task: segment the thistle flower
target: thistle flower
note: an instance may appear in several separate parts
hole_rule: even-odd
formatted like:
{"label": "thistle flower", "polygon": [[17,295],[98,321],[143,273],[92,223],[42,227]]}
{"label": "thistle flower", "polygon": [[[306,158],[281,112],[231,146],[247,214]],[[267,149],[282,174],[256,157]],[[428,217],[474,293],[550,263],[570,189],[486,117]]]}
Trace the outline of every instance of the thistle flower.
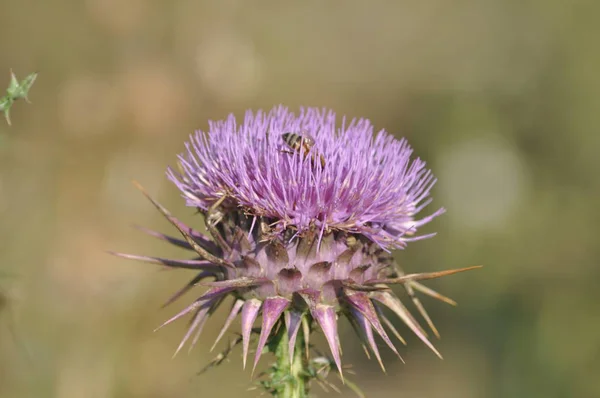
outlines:
{"label": "thistle flower", "polygon": [[268,112],[247,112],[242,123],[238,123],[233,115],[222,121],[209,123],[208,135],[201,131],[192,135],[183,154],[179,156],[178,170],[168,169],[168,176],[181,192],[188,206],[196,208],[204,215],[207,234],[185,225],[149,196],[154,204],[182,234],[184,241],[146,229],[153,236],[194,252],[196,257],[187,261],[120,254],[124,257],[197,271],[196,276],[170,299],[169,304],[197,284],[210,288],[164,325],[193,312],[191,324],[177,351],[194,335],[191,345],[196,343],[206,321],[229,295],[233,298],[231,309],[217,340],[221,339],[233,320],[241,313],[241,334],[244,367],[247,360],[253,326],[260,314],[262,318],[253,364],[257,364],[267,344],[280,333],[285,339],[290,360],[297,354],[299,335],[307,348],[310,333],[315,327],[323,331],[336,366],[341,373],[341,349],[338,333],[338,316],[345,316],[383,367],[373,331],[379,335],[392,351],[399,355],[384,326],[405,343],[383,308],[391,310],[430,348],[438,355],[426,332],[389,287],[395,284],[403,285],[435,335],[437,331],[415,294],[416,290],[451,304],[455,302],[417,282],[465,270],[405,275],[389,251],[404,248],[408,242],[433,236],[417,234],[419,228],[444,212],[442,208],[422,217],[417,216],[431,201],[429,193],[436,180],[420,159],[411,160],[412,150],[404,139],[399,141],[384,131],[374,134],[372,124],[366,119],[342,120],[338,127],[333,111],[302,108],[298,117],[280,105]]}

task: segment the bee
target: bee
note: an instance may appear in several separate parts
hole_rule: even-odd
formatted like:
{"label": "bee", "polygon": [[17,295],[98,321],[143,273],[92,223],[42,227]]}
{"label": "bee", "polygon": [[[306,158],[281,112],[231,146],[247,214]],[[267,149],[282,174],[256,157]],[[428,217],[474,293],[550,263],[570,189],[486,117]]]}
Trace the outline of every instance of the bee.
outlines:
{"label": "bee", "polygon": [[[302,135],[290,132],[282,134],[282,138],[285,143],[292,151],[282,151],[286,153],[303,152],[305,159],[315,144],[315,140],[310,136],[306,134]],[[322,154],[318,154],[319,160],[323,169],[325,166],[325,159]],[[311,158],[313,166],[316,161],[317,154],[312,153]]]}

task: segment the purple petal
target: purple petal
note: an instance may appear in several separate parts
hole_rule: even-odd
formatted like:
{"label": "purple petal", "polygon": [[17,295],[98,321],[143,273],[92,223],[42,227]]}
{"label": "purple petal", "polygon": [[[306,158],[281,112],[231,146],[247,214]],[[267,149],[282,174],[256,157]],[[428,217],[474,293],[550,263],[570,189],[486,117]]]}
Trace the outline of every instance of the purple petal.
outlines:
{"label": "purple petal", "polygon": [[386,371],[383,363],[376,343],[374,337],[372,327],[370,323],[360,311],[354,309],[352,312],[352,316],[353,316],[356,322],[358,327],[362,333],[362,337],[366,340],[375,356],[380,366],[385,373]]}
{"label": "purple petal", "polygon": [[285,313],[285,322],[288,335],[288,347],[290,360],[290,364],[292,363],[294,355],[296,341],[299,329],[301,324],[302,318],[302,314],[296,311],[289,311]]}
{"label": "purple petal", "polygon": [[349,274],[349,278],[351,279],[357,283],[361,284],[364,280],[364,276],[365,272],[369,270],[371,267],[370,263],[369,265],[364,265],[354,268]]}
{"label": "purple petal", "polygon": [[402,337],[393,324],[387,317],[383,312],[378,303],[373,303],[375,308],[376,309],[380,319],[383,321],[384,325],[388,327],[395,336],[402,344],[406,346],[407,344],[404,338]]}
{"label": "purple petal", "polygon": [[226,198],[226,196],[222,196],[219,200],[212,205],[205,215],[205,225],[211,236],[213,240],[222,253],[229,255],[232,253],[232,250],[225,238],[217,229],[215,225],[223,218],[223,214],[218,208],[221,204]]}
{"label": "purple petal", "polygon": [[167,259],[156,257],[136,255],[116,252],[109,251],[108,253],[115,256],[133,260],[163,265],[170,267],[188,269],[196,270],[203,269],[217,269],[220,267],[215,264],[205,260],[179,260]]}
{"label": "purple petal", "polygon": [[445,276],[467,271],[482,268],[482,266],[472,266],[458,269],[454,269],[436,272],[422,273],[409,274],[401,276],[396,278],[378,279],[372,279],[365,282],[367,284],[404,284],[408,282],[416,281],[421,280],[426,280],[438,278]]}
{"label": "purple petal", "polygon": [[339,301],[339,297],[343,294],[344,289],[343,288],[343,282],[339,280],[334,279],[327,282],[322,285],[320,289],[320,294],[321,302],[327,304],[337,305]]}
{"label": "purple petal", "polygon": [[281,269],[285,267],[289,264],[289,259],[288,254],[286,249],[280,241],[274,240],[265,246],[265,251],[269,260],[277,270]]}
{"label": "purple petal", "polygon": [[241,318],[241,326],[243,342],[243,366],[245,369],[247,356],[249,346],[249,342],[250,336],[254,322],[256,319],[262,304],[261,300],[255,299],[248,299],[244,304],[242,309]]}
{"label": "purple petal", "polygon": [[220,287],[239,288],[255,286],[269,282],[269,280],[264,278],[250,278],[242,277],[242,278],[226,280],[209,282],[202,283],[203,286]]}
{"label": "purple petal", "polygon": [[417,309],[423,318],[426,322],[433,333],[440,340],[440,335],[438,331],[426,310],[419,299],[415,294],[412,285],[413,282],[410,282],[403,285],[414,305]]}
{"label": "purple petal", "polygon": [[304,279],[307,285],[314,289],[320,289],[323,285],[323,284],[331,279],[330,275],[330,271],[332,267],[332,263],[330,262],[324,261],[313,264],[309,269],[307,274]]}
{"label": "purple petal", "polygon": [[261,284],[251,288],[256,297],[264,298],[269,297],[273,297],[278,295],[274,282],[269,280],[264,280]]}
{"label": "purple petal", "polygon": [[290,303],[288,299],[281,297],[271,297],[266,299],[263,305],[262,312],[263,321],[259,341],[257,346],[253,368],[253,372],[259,360],[265,345],[273,327],[279,318],[283,311],[287,308]]}
{"label": "purple petal", "polygon": [[359,292],[363,292],[380,291],[389,290],[391,289],[387,286],[383,285],[361,285],[350,282],[343,282],[343,285],[346,290],[351,290]]}
{"label": "purple petal", "polygon": [[198,325],[196,333],[192,342],[189,349],[188,353],[191,352],[191,351],[196,344],[200,336],[207,319],[208,319],[210,315],[214,313],[214,312],[219,306],[223,300],[222,296],[218,298],[214,300],[213,300],[208,312],[208,316],[205,316],[201,323]]}
{"label": "purple petal", "polygon": [[310,308],[315,307],[318,302],[319,304],[320,300],[320,291],[315,289],[310,288],[306,288],[306,289],[299,290],[297,293],[302,297],[309,307]]}
{"label": "purple petal", "polygon": [[138,225],[134,225],[134,229],[135,228],[149,235],[165,241],[174,245],[181,248],[189,250],[193,250],[192,246],[187,243],[186,241],[175,238],[167,235]]}
{"label": "purple petal", "polygon": [[197,327],[201,331],[205,323],[208,318],[207,315],[211,307],[214,303],[213,301],[209,301],[200,306],[198,310],[192,319],[191,325],[189,327],[184,337],[181,341],[173,356],[174,358],[185,344],[193,332]]}
{"label": "purple petal", "polygon": [[317,248],[318,244],[317,239],[318,237],[316,231],[313,229],[308,231],[306,235],[299,243],[296,254],[296,258],[301,261],[308,262],[314,259],[317,255]]}
{"label": "purple petal", "polygon": [[247,233],[243,229],[236,225],[235,229],[233,241],[233,250],[243,253],[250,251],[252,247],[251,243],[247,237]]}
{"label": "purple petal", "polygon": [[364,293],[359,292],[355,293],[352,293],[345,296],[352,306],[358,310],[370,323],[394,353],[401,358],[400,355],[391,341],[380,322],[376,311],[369,297]]}
{"label": "purple petal", "polygon": [[184,224],[177,219],[163,206],[149,195],[141,185],[134,180],[134,184],[144,195],[163,215],[182,235],[186,241],[202,258],[215,264],[230,268],[234,268],[233,264],[228,261],[216,256],[212,253],[209,252],[195,241],[193,236],[191,235],[194,231],[189,227]]}
{"label": "purple petal", "polygon": [[302,319],[302,325],[304,341],[305,353],[305,357],[308,358],[310,357],[310,338],[311,326],[309,321],[308,318],[303,316]]}
{"label": "purple petal", "polygon": [[[292,225],[300,233],[315,231],[315,243],[328,244],[317,236],[327,230],[340,230],[365,236],[383,247],[403,247],[417,229],[443,212],[442,210],[418,219],[417,214],[430,201],[429,193],[436,180],[421,159],[412,159],[413,151],[405,140],[398,140],[383,130],[376,133],[370,121],[365,119],[342,120],[341,126],[336,121],[335,113],[326,109],[304,108],[297,115],[280,105],[268,111],[248,112],[243,120],[237,120],[232,114],[224,120],[210,123],[208,132],[198,131],[186,145],[186,152],[178,157],[181,165],[179,172],[169,169],[168,177],[180,190],[188,205],[206,210],[212,206],[225,192],[251,215],[276,220],[270,229],[280,232]],[[313,137],[308,152],[283,150],[281,145],[287,145],[281,135],[291,132]],[[310,256],[312,250],[300,250],[301,256]]]}
{"label": "purple petal", "polygon": [[197,275],[191,280],[187,284],[168,299],[162,307],[163,308],[174,302],[193,287],[199,282],[205,278],[210,277],[216,277],[213,271],[203,271]]}
{"label": "purple petal", "polygon": [[360,313],[353,308],[350,308],[350,311],[345,312],[347,318],[351,326],[359,338],[362,347],[364,352],[368,359],[371,359],[371,355],[368,349],[364,343],[366,339],[365,333],[359,325],[357,321],[354,316],[354,314],[358,314],[362,316]]}
{"label": "purple petal", "polygon": [[361,257],[361,253],[358,249],[362,247],[362,245],[355,244],[341,253],[335,260],[335,264],[348,264],[347,268],[369,268],[370,265],[359,266],[358,262],[360,262]]}
{"label": "purple petal", "polygon": [[287,268],[280,271],[277,276],[277,285],[279,294],[283,296],[288,296],[297,291],[300,290],[302,282],[302,275],[300,271],[295,268]]}
{"label": "purple petal", "polygon": [[242,307],[245,301],[241,299],[236,299],[226,320],[210,351],[213,351],[215,347],[223,336],[233,321],[236,317]]}
{"label": "purple petal", "polygon": [[212,288],[210,289],[192,303],[177,314],[166,321],[153,331],[156,331],[178,319],[190,312],[204,305],[203,302],[210,300],[219,298],[229,293],[233,289],[228,287],[222,287],[220,288]]}
{"label": "purple petal", "polygon": [[341,378],[343,378],[339,348],[339,338],[337,330],[337,316],[336,314],[335,307],[321,304],[317,304],[315,307],[311,306],[310,308],[312,316],[316,319],[324,333],[332,354]]}
{"label": "purple petal", "polygon": [[418,282],[412,282],[411,284],[413,288],[433,298],[437,299],[450,305],[455,306],[457,305],[456,301],[452,300],[452,299],[442,295],[434,290]]}
{"label": "purple petal", "polygon": [[263,271],[259,262],[253,258],[246,256],[242,256],[242,261],[235,264],[239,269],[243,270],[243,274],[248,277],[258,277],[263,275]]}
{"label": "purple petal", "polygon": [[[184,240],[181,240],[159,232],[147,228],[142,226],[134,225],[134,229],[135,228],[149,235],[165,241],[170,243],[181,248],[189,250],[193,250],[192,246]],[[198,244],[202,246],[208,251],[212,252],[216,252],[216,246],[210,241],[208,237],[188,227],[188,233]]]}
{"label": "purple petal", "polygon": [[425,333],[418,323],[399,299],[388,292],[371,292],[372,298],[380,302],[385,305],[398,315],[409,328],[439,357],[442,358],[441,354],[438,352],[428,339]]}

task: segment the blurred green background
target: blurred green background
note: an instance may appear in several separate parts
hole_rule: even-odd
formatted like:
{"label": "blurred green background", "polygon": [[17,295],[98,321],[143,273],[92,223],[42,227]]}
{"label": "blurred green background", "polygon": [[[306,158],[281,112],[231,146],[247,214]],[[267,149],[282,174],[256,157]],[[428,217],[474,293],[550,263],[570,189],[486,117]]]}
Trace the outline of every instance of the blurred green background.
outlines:
{"label": "blurred green background", "polygon": [[[407,138],[439,178],[433,205],[449,210],[425,229],[439,232],[435,239],[414,243],[397,257],[410,273],[482,264],[486,268],[428,284],[459,301],[457,309],[423,298],[443,337],[437,344],[445,358],[442,362],[410,335],[408,348],[400,347],[406,366],[386,350],[387,375],[382,374],[375,361],[367,361],[346,322],[341,330],[345,363],[355,364],[356,380],[371,397],[473,398],[478,397],[600,397],[600,308],[599,301],[600,163],[600,51],[598,46],[600,2],[592,0],[458,1],[197,1],[103,0],[65,1],[3,0],[0,6],[0,86],[7,87],[11,67],[20,79],[36,70],[40,75],[29,96],[34,104],[17,103],[12,112],[12,129],[0,122],[0,288],[6,300],[0,310],[0,397],[141,397],[258,396],[258,391],[246,392],[251,373],[242,371],[239,350],[233,353],[230,361],[202,376],[194,376],[215,354],[207,352],[226,314],[219,312],[207,325],[201,343],[189,354],[170,359],[187,326],[184,320],[153,334],[152,329],[184,305],[188,298],[162,311],[159,306],[192,275],[185,271],[161,271],[159,267],[112,258],[104,250],[174,257],[185,255],[130,228],[133,223],[174,232],[129,181],[139,180],[180,218],[201,225],[163,174],[191,132],[207,128],[207,120],[283,103],[293,108],[303,105],[334,108],[339,114],[369,117],[377,127]],[[315,386],[316,395],[328,396]]]}

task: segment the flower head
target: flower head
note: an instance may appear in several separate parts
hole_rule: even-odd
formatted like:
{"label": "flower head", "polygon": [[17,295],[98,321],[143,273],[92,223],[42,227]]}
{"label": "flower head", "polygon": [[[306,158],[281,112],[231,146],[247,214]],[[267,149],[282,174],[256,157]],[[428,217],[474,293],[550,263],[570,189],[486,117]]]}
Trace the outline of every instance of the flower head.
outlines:
{"label": "flower head", "polygon": [[208,133],[198,132],[192,136],[179,160],[179,170],[169,169],[168,176],[180,190],[188,205],[204,213],[207,235],[185,225],[152,199],[155,205],[181,233],[185,240],[180,240],[152,231],[152,235],[196,253],[196,259],[176,260],[120,254],[126,257],[176,267],[196,270],[197,274],[170,302],[198,283],[210,289],[165,324],[193,312],[191,325],[179,348],[195,334],[192,345],[196,342],[205,322],[228,295],[233,297],[232,307],[217,342],[240,312],[245,365],[254,323],[260,314],[262,318],[254,363],[255,367],[274,330],[284,330],[292,353],[299,333],[306,342],[314,325],[324,332],[337,368],[342,371],[337,327],[339,315],[345,315],[381,364],[380,356],[374,337],[374,330],[394,352],[398,353],[385,328],[404,341],[383,308],[391,310],[426,344],[437,353],[421,326],[389,288],[389,284],[402,284],[434,333],[439,334],[415,294],[416,290],[449,303],[454,302],[417,282],[464,270],[405,275],[391,255],[390,250],[404,247],[408,241],[430,236],[414,236],[418,228],[442,213],[443,208],[423,217],[417,215],[430,201],[429,194],[435,180],[423,161],[411,158],[412,151],[405,140],[399,141],[384,131],[375,134],[369,121],[364,119],[336,122],[335,113],[326,110],[304,109],[296,116],[281,106],[267,112],[248,113],[240,124],[233,115],[222,121],[210,123]]}
{"label": "flower head", "polygon": [[[304,108],[297,117],[282,106],[268,112],[248,112],[240,125],[232,114],[226,120],[210,123],[208,135],[198,131],[186,145],[187,152],[180,156],[181,174],[169,169],[169,176],[182,192],[188,205],[206,210],[219,199],[227,196],[229,204],[243,209],[249,215],[272,219],[274,232],[281,234],[292,227],[300,235],[312,228],[317,228],[322,236],[325,232],[338,231],[362,235],[384,248],[402,248],[417,228],[444,212],[443,208],[418,220],[414,217],[430,202],[429,192],[436,180],[420,159],[411,160],[412,150],[404,139],[399,141],[384,131],[375,135],[372,124],[365,119],[347,121],[343,118],[340,127],[336,126],[336,115],[331,111]],[[293,151],[282,137],[287,134],[294,134],[297,140],[310,140],[312,144]],[[323,162],[315,161],[315,157],[324,158]]]}

